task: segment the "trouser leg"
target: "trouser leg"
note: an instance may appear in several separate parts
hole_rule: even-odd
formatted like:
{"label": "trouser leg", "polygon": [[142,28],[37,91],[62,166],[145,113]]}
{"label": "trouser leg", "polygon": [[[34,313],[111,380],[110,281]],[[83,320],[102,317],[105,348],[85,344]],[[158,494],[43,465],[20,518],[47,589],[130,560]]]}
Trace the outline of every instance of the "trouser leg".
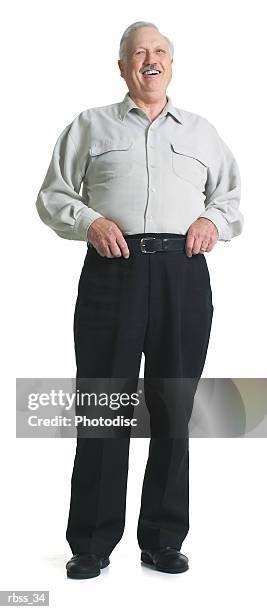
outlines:
{"label": "trouser leg", "polygon": [[137,533],[138,542],[141,549],[154,549],[168,545],[176,547],[180,549],[189,529],[189,453],[188,424],[192,411],[195,391],[203,369],[209,340],[213,312],[212,297],[206,260],[200,255],[189,258],[184,254],[166,253],[158,258],[150,258],[150,286],[149,323],[145,341],[145,399],[150,414],[151,434],[149,453],[143,484],[141,504]]}
{"label": "trouser leg", "polygon": [[[74,319],[74,333],[77,370],[77,378],[128,378],[138,381],[144,335],[147,322],[147,276],[144,269],[148,262],[133,256],[127,260],[123,258],[102,258],[95,250],[89,249],[80,279]],[[122,536],[125,522],[125,512],[128,466],[129,438],[78,438],[71,482],[71,501],[66,536],[73,553],[82,552],[93,552],[105,555],[109,555]]]}

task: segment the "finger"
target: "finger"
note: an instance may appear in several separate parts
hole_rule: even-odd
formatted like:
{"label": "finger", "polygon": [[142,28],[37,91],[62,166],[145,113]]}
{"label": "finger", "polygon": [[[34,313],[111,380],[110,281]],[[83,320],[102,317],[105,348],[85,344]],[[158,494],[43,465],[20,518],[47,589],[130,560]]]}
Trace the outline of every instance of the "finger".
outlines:
{"label": "finger", "polygon": [[123,257],[128,258],[130,254],[129,251],[128,245],[122,233],[120,232],[119,231],[116,237],[117,243],[117,244],[120,249],[120,251],[123,256]]}
{"label": "finger", "polygon": [[112,258],[121,256],[121,253],[117,246],[116,242],[113,241],[112,243],[107,243],[106,246],[107,253],[107,257]]}
{"label": "finger", "polygon": [[201,244],[200,249],[201,252],[205,252],[207,249],[210,242],[209,240],[203,240]]}
{"label": "finger", "polygon": [[186,242],[185,248],[187,256],[190,257],[192,256],[192,252],[194,244],[195,237],[193,233],[188,233],[187,237]]}
{"label": "finger", "polygon": [[198,237],[195,238],[193,249],[193,254],[198,254],[200,251],[202,244],[203,238],[198,236]]}
{"label": "finger", "polygon": [[106,242],[102,241],[98,243],[97,251],[102,257],[106,257],[110,258],[112,256],[111,252],[109,248],[109,246]]}
{"label": "finger", "polygon": [[112,257],[121,257],[122,255],[121,251],[116,241],[112,241],[108,246]]}
{"label": "finger", "polygon": [[206,247],[206,252],[210,252],[214,246],[216,242],[216,240],[213,240],[211,239],[208,244],[207,249]]}

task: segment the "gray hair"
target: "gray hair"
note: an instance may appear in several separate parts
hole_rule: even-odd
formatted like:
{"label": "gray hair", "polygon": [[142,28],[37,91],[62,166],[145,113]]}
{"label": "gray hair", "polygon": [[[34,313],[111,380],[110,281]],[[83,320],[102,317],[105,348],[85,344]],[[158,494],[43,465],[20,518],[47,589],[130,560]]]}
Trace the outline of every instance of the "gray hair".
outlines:
{"label": "gray hair", "polygon": [[[145,27],[152,27],[158,31],[159,33],[159,31],[158,27],[154,24],[150,22],[143,21],[139,21],[130,25],[124,32],[122,36],[120,41],[119,52],[119,59],[125,59],[126,57],[126,44],[129,37],[132,32],[140,28]],[[174,53],[174,46],[173,44],[168,37],[163,35],[166,40],[168,44],[169,50],[171,57],[173,57]]]}

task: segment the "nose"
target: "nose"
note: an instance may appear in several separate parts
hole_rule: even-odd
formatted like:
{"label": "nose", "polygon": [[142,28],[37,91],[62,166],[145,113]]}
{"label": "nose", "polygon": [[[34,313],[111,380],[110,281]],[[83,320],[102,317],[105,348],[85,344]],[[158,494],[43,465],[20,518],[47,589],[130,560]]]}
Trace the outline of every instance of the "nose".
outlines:
{"label": "nose", "polygon": [[152,64],[155,63],[156,57],[156,55],[154,51],[152,51],[146,50],[145,62],[148,64]]}

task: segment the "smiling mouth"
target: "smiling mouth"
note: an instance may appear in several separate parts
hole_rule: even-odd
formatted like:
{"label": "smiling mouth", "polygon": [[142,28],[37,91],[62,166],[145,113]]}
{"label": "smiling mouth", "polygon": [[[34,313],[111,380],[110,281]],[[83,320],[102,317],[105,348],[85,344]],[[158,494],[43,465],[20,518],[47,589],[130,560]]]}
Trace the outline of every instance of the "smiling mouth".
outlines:
{"label": "smiling mouth", "polygon": [[142,73],[142,75],[143,77],[148,78],[157,78],[162,73],[158,70],[147,70]]}

